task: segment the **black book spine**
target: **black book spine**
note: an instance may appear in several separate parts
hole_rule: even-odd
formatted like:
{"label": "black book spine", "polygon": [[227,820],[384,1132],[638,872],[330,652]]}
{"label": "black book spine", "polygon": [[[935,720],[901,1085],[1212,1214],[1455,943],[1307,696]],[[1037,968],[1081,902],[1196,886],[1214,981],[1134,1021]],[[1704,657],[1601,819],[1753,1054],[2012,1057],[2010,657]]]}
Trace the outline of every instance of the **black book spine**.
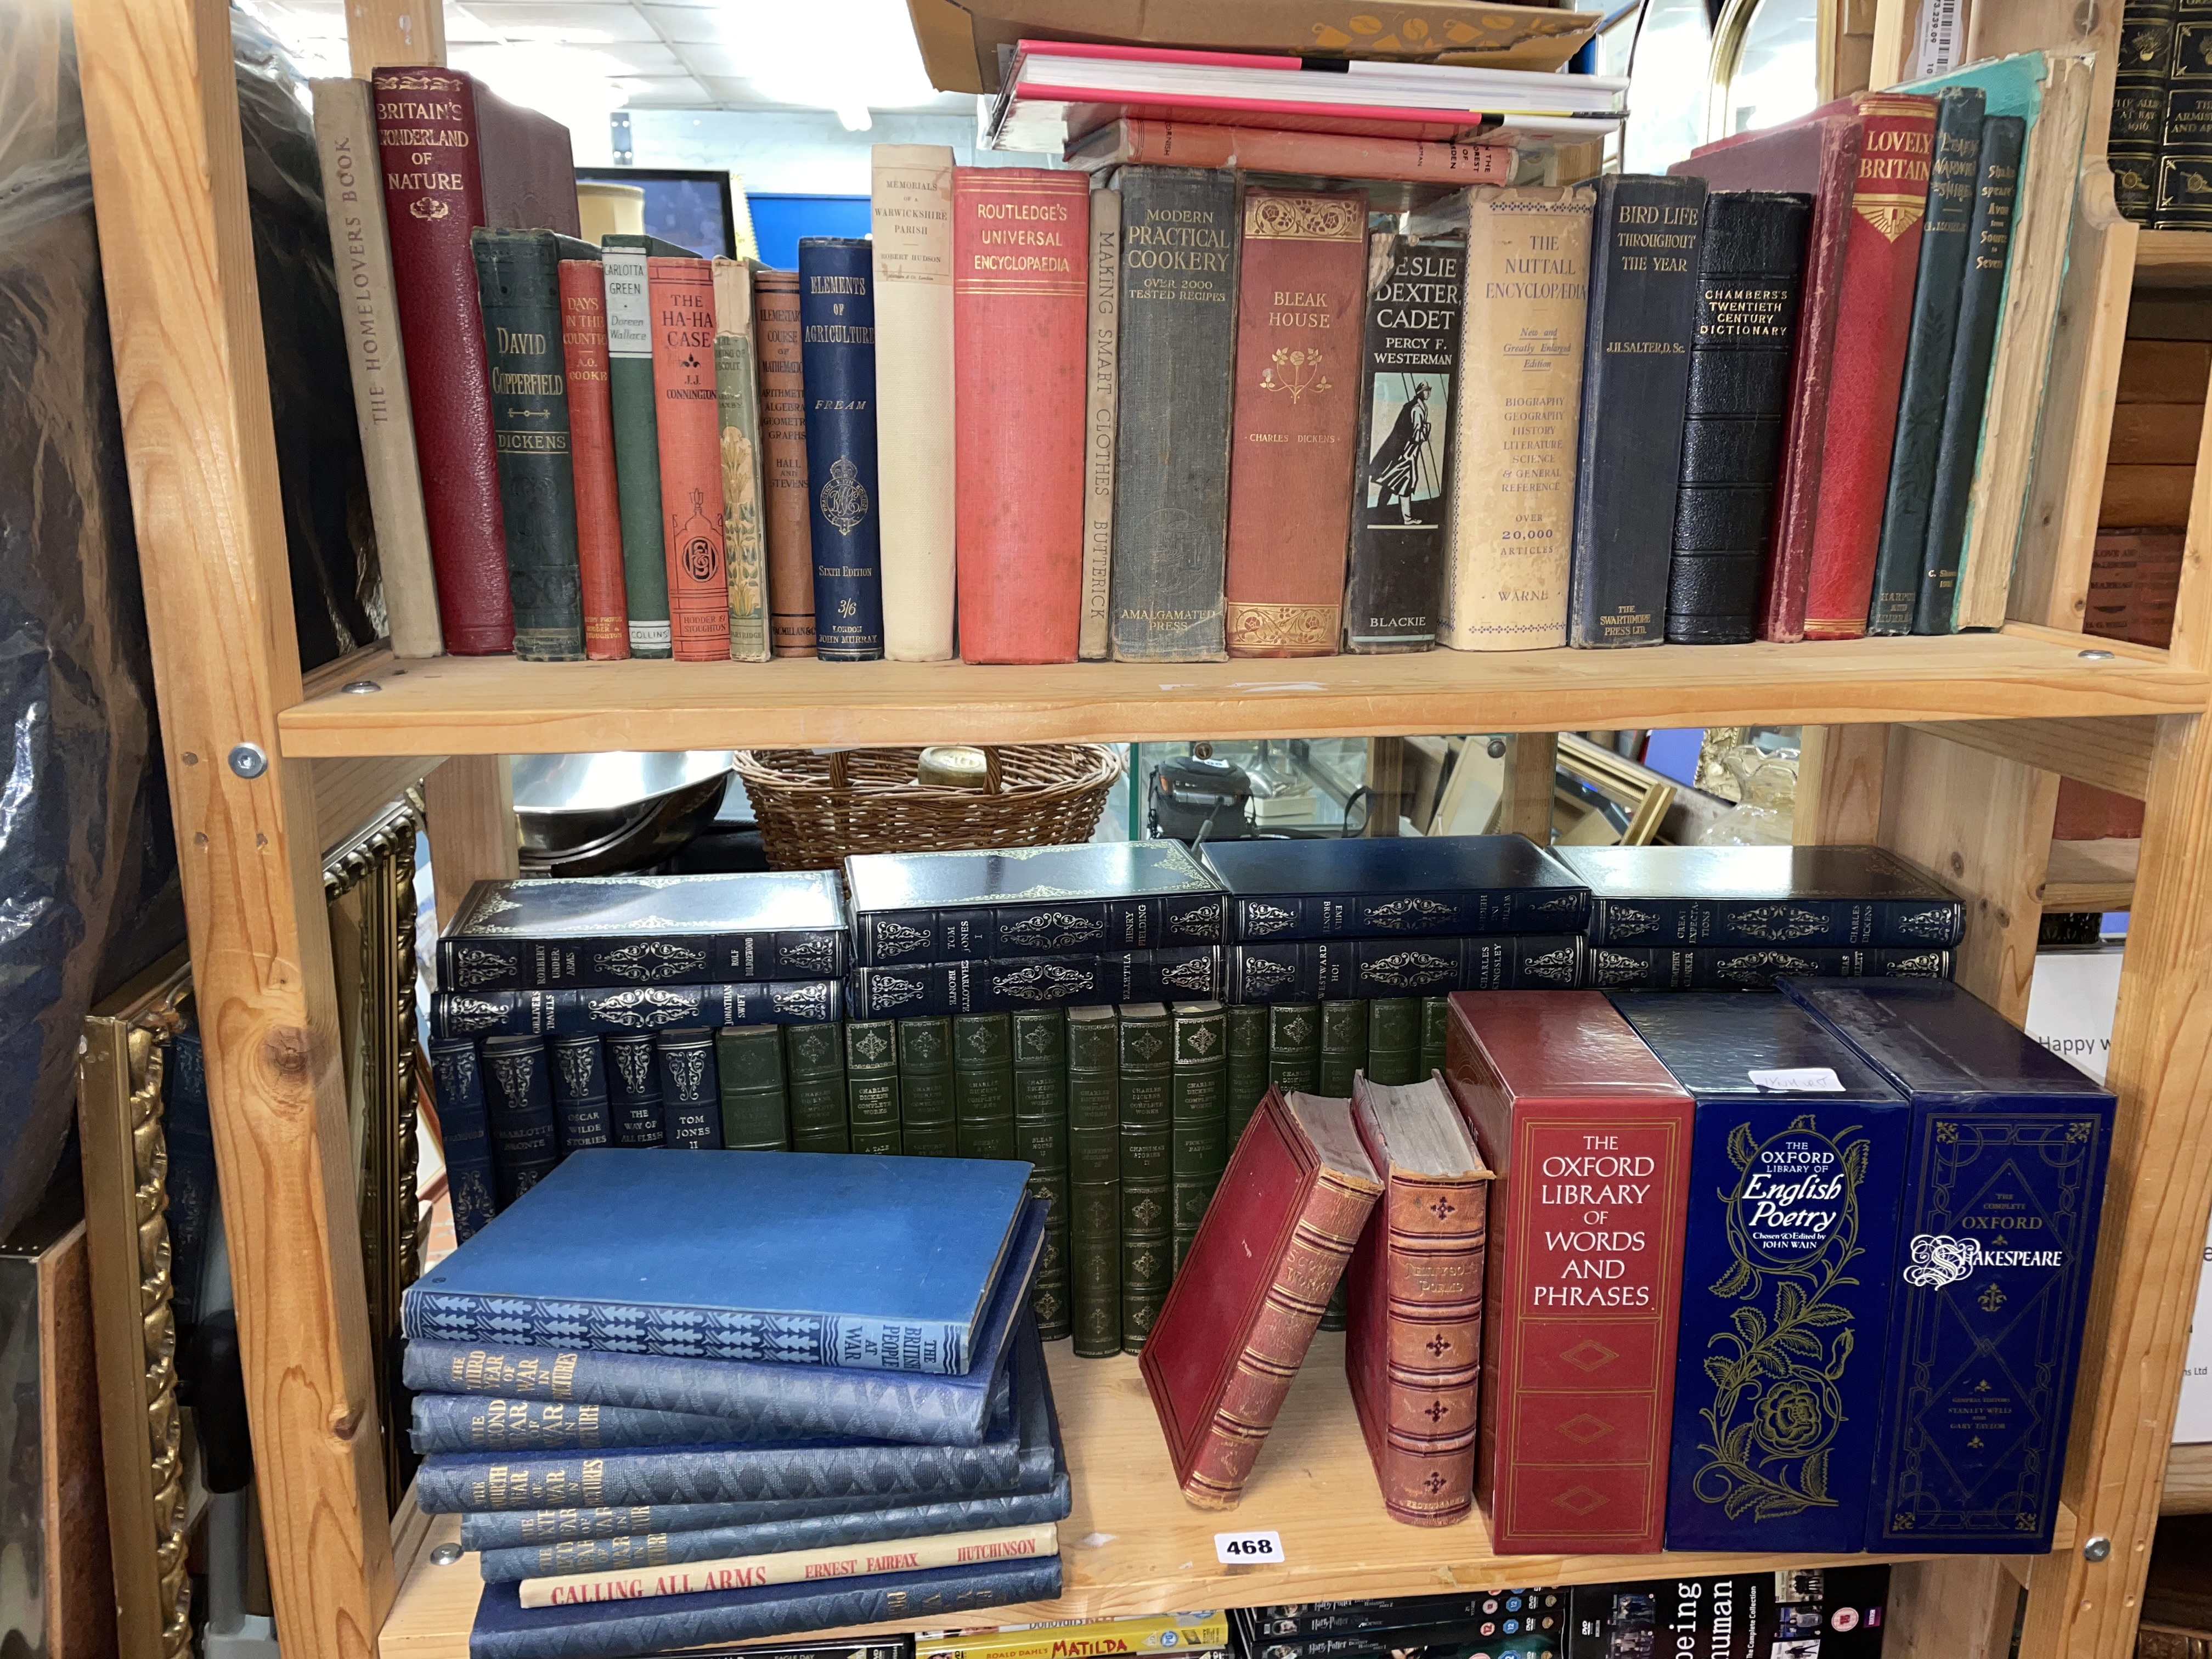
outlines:
{"label": "black book spine", "polygon": [[444,989],[465,992],[823,979],[841,975],[848,968],[846,931],[842,929],[735,930],[722,933],[587,936],[557,939],[493,939],[475,935],[444,937],[438,941],[438,981]]}
{"label": "black book spine", "polygon": [[799,247],[799,312],[817,657],[825,660],[874,660],[884,655],[880,568],[873,277],[871,244],[861,239],[802,238]]}
{"label": "black book spine", "polygon": [[655,1039],[663,1103],[665,1146],[679,1150],[708,1150],[721,1148],[719,1078],[712,1032],[701,1027],[659,1031]]}
{"label": "black book spine", "polygon": [[2177,15],[2177,0],[2127,0],[2123,14],[2115,63],[2115,88],[2106,155],[2113,173],[2116,204],[2123,216],[2142,223],[2150,222],[2156,197],[2157,167]]}
{"label": "black book spine", "polygon": [[1607,174],[1598,179],[1593,230],[1570,582],[1570,643],[1578,647],[1660,644],[1670,574],[1706,186],[1702,178]]}
{"label": "black book spine", "polygon": [[1222,660],[1230,422],[1239,246],[1235,174],[1222,170],[1139,166],[1119,173],[1122,218],[1115,491],[1110,574],[1110,641],[1117,660]]}
{"label": "black book spine", "polygon": [[1231,900],[1231,939],[1240,943],[1354,938],[1403,939],[1541,932],[1581,932],[1588,923],[1590,895],[1583,888],[1515,888],[1448,889],[1420,893],[1357,894],[1284,893],[1243,896]]}
{"label": "black book spine", "polygon": [[[1243,1004],[1442,994],[1455,990],[1571,988],[1577,981],[1580,939],[1578,935],[1486,935],[1453,939],[1311,941],[1230,947],[1229,1000]],[[1324,1067],[1322,1092],[1330,1092]]]}
{"label": "black book spine", "polygon": [[1593,945],[1585,952],[1583,983],[1586,988],[1677,990],[1769,990],[1779,977],[1915,977],[1948,979],[1952,975],[1953,953],[1942,949],[1859,948],[1607,946]]}
{"label": "black book spine", "polygon": [[1360,476],[1351,532],[1344,622],[1346,650],[1356,653],[1404,653],[1432,649],[1443,603],[1450,442],[1467,257],[1464,240],[1424,240],[1382,233],[1370,239],[1368,296],[1358,396]]}
{"label": "black book spine", "polygon": [[1934,151],[1908,343],[1868,627],[1870,635],[1910,634],[1918,600],[1965,273],[1972,230],[1986,97],[1980,88],[1954,87],[1940,93]]}
{"label": "black book spine", "polygon": [[1966,528],[1970,493],[1978,453],[2009,250],[2026,125],[2021,117],[1986,117],[1982,128],[1976,191],[1934,480],[1913,632],[1923,635],[1953,632],[1958,569]]}
{"label": "black book spine", "polygon": [[2158,169],[2150,223],[2154,229],[2212,229],[2212,0],[2180,0],[2176,9],[2159,137]]}
{"label": "black book spine", "polygon": [[1217,946],[1185,946],[1093,955],[933,963],[909,967],[857,969],[850,977],[853,1016],[861,1019],[1006,1012],[1035,1007],[1095,1006],[1134,1000],[1210,998],[1218,995],[1221,982],[1222,951]]}
{"label": "black book spine", "polygon": [[502,1210],[559,1164],[559,1153],[544,1042],[534,1037],[509,1036],[488,1039],[482,1046],[481,1055],[495,1178],[495,1193],[497,1207]]}
{"label": "black book spine", "polygon": [[615,1035],[696,1024],[718,1028],[732,1024],[832,1023],[842,1018],[842,990],[836,980],[741,984],[468,993],[438,991],[431,998],[432,1036],[439,1038],[508,1035]]}
{"label": "black book spine", "polygon": [[1781,900],[1600,897],[1588,933],[1591,944],[1718,946],[1892,946],[1903,948],[1955,945],[1963,937],[1964,905],[1954,899],[1790,898]]}
{"label": "black book spine", "polygon": [[653,1036],[648,1032],[628,1032],[609,1035],[601,1039],[607,1073],[615,1145],[624,1147],[649,1148],[665,1145],[659,1075]]}
{"label": "black book spine", "polygon": [[551,1088],[561,1156],[583,1149],[612,1145],[611,1099],[600,1037],[586,1035],[552,1038],[548,1042]]}
{"label": "black book spine", "polygon": [[854,919],[855,961],[864,966],[1144,950],[1164,945],[1221,943],[1221,899],[1217,893],[1169,900],[1155,896],[866,913]]}
{"label": "black book spine", "polygon": [[429,1046],[456,1243],[465,1243],[496,1213],[495,1152],[491,1142],[483,1073],[475,1042],[463,1039],[432,1042]]}
{"label": "black book spine", "polygon": [[1803,194],[1721,191],[1707,197],[1667,605],[1666,639],[1680,644],[1731,643],[1753,640],[1761,574],[1771,548],[1774,495],[1787,411],[1811,203]]}

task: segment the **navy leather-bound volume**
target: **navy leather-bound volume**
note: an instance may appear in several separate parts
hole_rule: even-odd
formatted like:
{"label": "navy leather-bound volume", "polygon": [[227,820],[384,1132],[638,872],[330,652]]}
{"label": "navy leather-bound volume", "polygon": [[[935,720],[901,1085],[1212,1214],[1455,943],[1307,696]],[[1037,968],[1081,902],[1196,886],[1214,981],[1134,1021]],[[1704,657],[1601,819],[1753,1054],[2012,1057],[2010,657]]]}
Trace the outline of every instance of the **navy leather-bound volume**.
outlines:
{"label": "navy leather-bound volume", "polygon": [[1583,951],[1582,985],[1587,988],[1674,990],[1767,990],[1781,977],[1899,977],[1948,979],[1953,972],[1953,952],[1944,949],[1904,947],[1610,945],[1592,943]]}
{"label": "navy leather-bound volume", "polygon": [[1875,1449],[1897,1202],[1902,1192],[1908,1105],[1876,1071],[1802,1009],[1780,997],[1627,993],[1610,1000],[1696,1103],[1682,1269],[1682,1304],[1668,1472],[1667,1548],[1685,1550],[1763,1549],[1847,1554],[1863,1547],[1867,1469]]}
{"label": "navy leather-bound volume", "polygon": [[533,1036],[489,1037],[482,1046],[480,1059],[484,1079],[488,1122],[494,1163],[495,1204],[501,1212],[550,1172],[560,1159],[544,1041]]}
{"label": "navy leather-bound volume", "polygon": [[1932,877],[1896,855],[1877,847],[1560,847],[1554,854],[1592,894],[1588,934],[1592,943],[1619,945],[1950,947],[1963,939],[1964,906]]}
{"label": "navy leather-bound volume", "polygon": [[1771,549],[1774,495],[1788,405],[1811,199],[1799,193],[1715,191],[1707,196],[1667,605],[1666,639],[1677,643],[1730,643],[1752,640],[1762,572]]}
{"label": "navy leather-bound volume", "polygon": [[558,1142],[562,1156],[574,1151],[613,1144],[611,1103],[601,1039],[593,1034],[550,1038],[547,1047]]}
{"label": "navy leather-bound volume", "polygon": [[836,979],[769,982],[472,993],[441,991],[432,994],[430,1015],[433,1037],[648,1032],[675,1026],[832,1023],[842,1018],[842,985]]}
{"label": "navy leather-bound volume", "polygon": [[2051,1545],[2116,1106],[2113,1097],[1966,991],[1942,983],[1784,982],[1784,992],[1814,1013],[1912,1102],[1889,1315],[1890,1340],[1864,1547],[1875,1552],[2046,1553]]}
{"label": "navy leather-bound volume", "polygon": [[1589,921],[1589,890],[1549,852],[1517,834],[1496,836],[1220,842],[1203,847],[1200,856],[1230,895],[1229,939],[1241,943],[1334,938],[1407,938],[1491,933],[1581,933]]}
{"label": "navy leather-bound volume", "polygon": [[731,1431],[727,1421],[712,1417],[641,1408],[575,1405],[556,1401],[515,1401],[495,1396],[415,1394],[410,1404],[410,1444],[420,1454],[586,1449],[708,1444],[728,1439]]}
{"label": "navy leather-bound volume", "polygon": [[655,1047],[662,1101],[665,1146],[690,1152],[721,1148],[719,1080],[712,1030],[699,1027],[664,1030],[655,1034]]}
{"label": "navy leather-bound volume", "polygon": [[495,1171],[482,1069],[474,1038],[434,1040],[428,1044],[456,1243],[464,1243],[496,1214]]}
{"label": "navy leather-bound volume", "polygon": [[1937,94],[1937,118],[1929,188],[1920,239],[1920,256],[1868,629],[1869,635],[1910,634],[1919,592],[1973,216],[1986,95],[1979,87],[1949,87]]}
{"label": "navy leather-bound volume", "polygon": [[1706,186],[1699,178],[1608,174],[1597,180],[1582,388],[1569,607],[1570,644],[1578,647],[1622,647],[1662,643],[1671,566]]}
{"label": "navy leather-bound volume", "polygon": [[873,660],[884,655],[880,563],[872,248],[866,239],[801,238],[799,244],[799,311],[817,657],[829,660]]}
{"label": "navy leather-bound volume", "polygon": [[766,872],[699,875],[498,878],[475,883],[438,941],[438,979],[442,989],[464,992],[832,978],[846,969],[846,919],[836,876],[829,872]]}
{"label": "navy leather-bound volume", "polygon": [[608,1084],[613,1145],[624,1147],[658,1147],[665,1145],[659,1074],[653,1033],[648,1030],[611,1033],[601,1038]]}
{"label": "navy leather-bound volume", "polygon": [[[180,1327],[196,1323],[207,1249],[218,1200],[217,1179],[202,1040],[196,1023],[179,1029],[170,1043],[164,1081],[167,1102],[163,1127],[168,1151],[167,1210],[174,1316]],[[489,1218],[488,1183],[483,1192],[484,1207],[471,1218],[472,1227]],[[460,1200],[456,1194],[455,1225],[460,1227]],[[477,1124],[482,1126],[482,1100],[478,1092]]]}
{"label": "navy leather-bound volume", "polygon": [[849,977],[848,1000],[852,1018],[868,1019],[1010,1012],[1027,1008],[1215,999],[1221,994],[1223,951],[1218,945],[1190,945],[1081,955],[927,963],[856,969]]}
{"label": "navy leather-bound volume", "polygon": [[1579,982],[1581,938],[1565,933],[1443,938],[1328,939],[1236,945],[1229,948],[1227,1000],[1237,1004],[1439,996],[1455,990],[1572,988]]}
{"label": "navy leather-bound volume", "polygon": [[854,961],[870,966],[1143,950],[1158,946],[1219,945],[1224,938],[1222,896],[1216,879],[1181,842],[1140,841],[1019,848],[852,855],[844,865],[851,899]]}

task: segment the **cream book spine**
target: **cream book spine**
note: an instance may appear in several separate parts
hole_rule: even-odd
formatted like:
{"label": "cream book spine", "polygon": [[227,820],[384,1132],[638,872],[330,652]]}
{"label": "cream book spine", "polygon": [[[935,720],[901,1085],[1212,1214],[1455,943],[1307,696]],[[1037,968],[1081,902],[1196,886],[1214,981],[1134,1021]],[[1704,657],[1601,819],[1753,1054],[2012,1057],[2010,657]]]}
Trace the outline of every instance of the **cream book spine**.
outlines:
{"label": "cream book spine", "polygon": [[901,1573],[1000,1560],[1049,1558],[1058,1555],[1056,1527],[1050,1522],[847,1546],[838,1546],[646,1568],[534,1577],[520,1581],[520,1606],[528,1608],[645,1598]]}
{"label": "cream book spine", "polygon": [[954,655],[955,532],[954,298],[952,279],[952,149],[932,145],[877,145],[871,151],[882,580],[885,656],[894,661],[941,661]]}
{"label": "cream book spine", "polygon": [[724,501],[726,562],[732,659],[765,662],[771,659],[770,650],[752,276],[753,261],[719,258],[711,262],[717,324],[715,341],[716,381]]}
{"label": "cream book spine", "polygon": [[1472,651],[1540,649],[1566,645],[1570,561],[1593,191],[1575,187],[1476,187],[1468,192],[1467,284],[1459,374],[1460,415],[1452,423],[1453,463],[1444,598],[1437,638],[1450,648]]}
{"label": "cream book spine", "polygon": [[1110,583],[1117,409],[1117,346],[1121,198],[1117,190],[1103,188],[1091,191],[1087,328],[1085,520],[1079,653],[1080,660],[1106,660],[1110,655]]}
{"label": "cream book spine", "polygon": [[392,647],[402,658],[434,657],[444,653],[436,590],[398,325],[370,86],[365,79],[336,78],[312,81],[313,119],[336,277]]}

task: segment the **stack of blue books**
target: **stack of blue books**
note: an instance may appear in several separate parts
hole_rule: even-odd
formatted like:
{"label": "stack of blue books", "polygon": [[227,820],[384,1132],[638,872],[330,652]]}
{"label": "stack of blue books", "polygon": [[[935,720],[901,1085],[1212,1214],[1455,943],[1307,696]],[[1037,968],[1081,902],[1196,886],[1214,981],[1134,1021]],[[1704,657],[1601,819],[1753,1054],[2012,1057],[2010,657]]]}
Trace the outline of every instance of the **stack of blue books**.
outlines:
{"label": "stack of blue books", "polygon": [[602,1659],[878,1621],[926,1623],[976,1607],[1057,1597],[1061,1583],[1054,1524],[1070,1513],[1070,1490],[1052,1395],[1028,1295],[1043,1243],[1045,1204],[1025,1194],[1021,1162],[726,1152],[680,1159],[608,1148],[574,1154],[406,1291],[402,1310],[420,1505],[455,1515],[487,1582],[471,1639],[473,1659]]}

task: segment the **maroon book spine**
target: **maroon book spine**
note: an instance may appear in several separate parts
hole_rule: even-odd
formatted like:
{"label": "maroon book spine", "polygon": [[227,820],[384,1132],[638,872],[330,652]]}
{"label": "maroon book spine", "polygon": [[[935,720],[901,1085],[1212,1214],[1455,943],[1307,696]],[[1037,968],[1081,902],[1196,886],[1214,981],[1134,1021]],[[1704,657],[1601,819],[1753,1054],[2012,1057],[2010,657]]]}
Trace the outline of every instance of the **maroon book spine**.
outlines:
{"label": "maroon book spine", "polygon": [[558,277],[563,330],[564,365],[568,392],[571,451],[586,654],[589,659],[616,660],[629,657],[627,611],[614,454],[604,269],[596,260],[562,260]]}

